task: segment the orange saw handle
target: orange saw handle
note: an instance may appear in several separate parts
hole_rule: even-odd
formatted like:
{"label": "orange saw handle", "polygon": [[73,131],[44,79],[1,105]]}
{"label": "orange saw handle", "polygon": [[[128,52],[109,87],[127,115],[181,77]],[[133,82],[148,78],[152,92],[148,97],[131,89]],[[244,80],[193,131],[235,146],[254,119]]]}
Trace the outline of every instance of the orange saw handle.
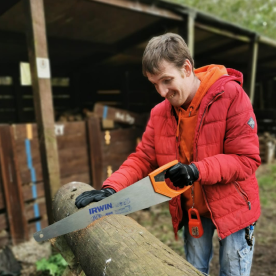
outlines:
{"label": "orange saw handle", "polygon": [[166,184],[165,179],[165,174],[167,170],[168,169],[178,163],[178,160],[174,160],[160,167],[149,174],[150,179],[154,189],[156,193],[158,193],[172,198],[177,196],[181,194],[187,190],[191,188],[191,186],[186,186],[183,188],[179,190],[176,190],[172,189]]}

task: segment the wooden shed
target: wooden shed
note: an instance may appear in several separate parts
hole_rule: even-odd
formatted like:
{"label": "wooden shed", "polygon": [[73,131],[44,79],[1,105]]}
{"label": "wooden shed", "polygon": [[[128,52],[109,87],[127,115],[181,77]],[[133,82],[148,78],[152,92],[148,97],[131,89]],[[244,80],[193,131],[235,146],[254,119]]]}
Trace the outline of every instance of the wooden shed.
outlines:
{"label": "wooden shed", "polygon": [[[183,6],[164,1],[96,0],[70,0],[64,1],[44,0],[44,5],[46,20],[46,29],[50,62],[55,115],[56,120],[64,110],[81,110],[85,107],[90,108],[97,102],[102,102],[133,111],[143,111],[148,112],[155,104],[161,100],[154,90],[141,73],[141,57],[146,43],[152,36],[157,35],[170,31],[179,33],[184,36],[193,52],[196,67],[212,63],[221,64],[242,71],[244,75],[246,89],[251,98],[255,108],[275,108],[275,79],[276,61],[275,57],[276,41],[263,36],[230,22],[226,22],[205,13]],[[0,3],[0,33],[1,37],[0,52],[0,82],[1,90],[0,113],[0,123],[34,122],[35,118],[31,86],[20,86],[20,62],[29,62],[26,35],[26,15],[22,1],[13,0],[6,4]]]}
{"label": "wooden shed", "polygon": [[[31,234],[47,224],[45,201],[50,186],[43,176],[43,166],[47,150],[39,149],[38,127],[43,123],[43,112],[56,122],[55,130],[58,154],[58,178],[62,184],[74,180],[87,182],[99,188],[100,182],[119,167],[119,163],[135,148],[137,139],[141,137],[146,120],[146,115],[154,105],[162,100],[153,87],[141,74],[141,59],[146,43],[151,37],[168,32],[176,32],[183,36],[188,44],[194,57],[196,68],[211,63],[221,64],[244,72],[245,88],[255,109],[261,130],[269,130],[276,133],[276,98],[275,94],[276,86],[276,41],[239,26],[183,5],[174,4],[168,1],[132,0],[11,0],[0,3],[0,124],[0,152],[1,162],[0,209],[0,244],[4,245],[11,240],[15,243],[28,239]],[[30,62],[32,71],[38,58],[44,58],[50,62],[50,78],[45,82],[40,80],[38,76],[32,78],[33,86],[24,84],[24,70]],[[44,101],[33,96],[49,94],[53,100],[52,108],[43,111]],[[57,122],[68,113],[74,116],[74,122]],[[120,140],[129,145],[120,157],[118,152]],[[108,118],[115,122],[115,127],[102,126],[102,122]],[[128,116],[135,117],[137,124],[121,121]],[[84,120],[87,112],[94,111],[94,116],[88,120]],[[106,143],[109,136],[114,138],[115,145]],[[45,27],[37,22],[45,15]],[[45,107],[52,104],[45,101]],[[20,202],[16,207],[12,202]],[[121,115],[115,119],[116,112]]]}

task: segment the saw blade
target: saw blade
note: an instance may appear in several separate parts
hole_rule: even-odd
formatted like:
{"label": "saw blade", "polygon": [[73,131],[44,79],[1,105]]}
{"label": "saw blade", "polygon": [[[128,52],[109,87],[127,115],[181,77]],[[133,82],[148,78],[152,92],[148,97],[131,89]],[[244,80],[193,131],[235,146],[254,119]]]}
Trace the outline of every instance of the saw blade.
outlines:
{"label": "saw blade", "polygon": [[120,214],[125,215],[170,200],[172,198],[155,192],[149,177],[148,176],[130,186],[97,203],[93,203],[88,206],[65,218],[33,234],[34,238],[38,243],[49,239],[75,231],[85,228],[94,221],[104,216],[115,214]]}

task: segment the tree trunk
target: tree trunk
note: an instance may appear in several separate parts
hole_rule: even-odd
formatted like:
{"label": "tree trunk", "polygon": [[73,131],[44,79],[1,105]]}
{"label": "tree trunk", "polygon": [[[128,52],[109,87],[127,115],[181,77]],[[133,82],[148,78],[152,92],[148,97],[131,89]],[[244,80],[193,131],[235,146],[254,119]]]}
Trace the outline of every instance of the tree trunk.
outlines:
{"label": "tree trunk", "polygon": [[[111,215],[100,218],[84,229],[64,235],[65,240],[72,251],[76,259],[87,276],[93,276],[140,275],[158,275],[187,276],[202,275],[199,271],[156,238],[134,220],[126,216],[120,215]],[[83,192],[94,188],[86,184],[78,182],[71,182],[61,187],[55,197],[53,205],[54,211],[54,217],[56,221],[60,220],[65,217],[78,211],[75,205],[75,198]]]}

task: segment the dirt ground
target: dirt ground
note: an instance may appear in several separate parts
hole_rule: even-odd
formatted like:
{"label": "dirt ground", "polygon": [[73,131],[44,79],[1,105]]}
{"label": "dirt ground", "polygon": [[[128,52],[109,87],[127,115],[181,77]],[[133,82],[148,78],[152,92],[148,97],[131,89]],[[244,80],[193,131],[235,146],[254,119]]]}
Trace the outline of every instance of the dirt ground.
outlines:
{"label": "dirt ground", "polygon": [[[272,210],[269,208],[263,208],[261,217],[259,220],[255,229],[255,246],[253,264],[250,276],[276,276],[276,236],[275,225],[276,209]],[[168,223],[170,223],[170,218],[163,215],[162,211],[158,210],[159,214],[155,218],[155,222],[152,224],[141,222],[147,220],[148,215],[153,211],[141,211],[132,216],[141,224],[145,226],[149,231],[185,258],[183,247],[183,241],[179,233],[179,241],[174,241],[174,237],[171,229]],[[219,275],[219,243],[216,233],[213,240],[214,250],[214,256],[210,268],[210,275],[212,276]],[[161,209],[165,207],[160,206]]]}
{"label": "dirt ground", "polygon": [[41,244],[39,244],[32,238],[30,241],[23,243],[20,244],[11,248],[13,252],[16,259],[21,263],[22,267],[21,274],[19,275],[25,276],[37,275],[36,267],[35,263],[39,260],[43,258],[48,258],[52,253],[52,251],[51,246],[49,242],[45,242]]}
{"label": "dirt ground", "polygon": [[[271,276],[276,275],[276,225],[275,221],[276,213],[276,164],[271,165],[263,165],[258,169],[257,174],[259,182],[262,206],[262,214],[256,226],[254,235],[256,239],[253,263],[251,272],[251,276],[258,276],[267,275]],[[175,241],[172,229],[170,216],[168,208],[168,202],[160,205],[154,206],[147,210],[137,212],[129,215],[159,239],[173,249],[180,255],[185,257],[181,230],[179,233],[179,240]],[[29,242],[12,247],[12,249],[17,259],[22,263],[23,268],[21,276],[34,276],[43,275],[40,273],[36,273],[35,262],[44,257],[48,257],[51,253],[51,245],[47,242],[39,245],[32,238]],[[211,264],[210,276],[218,275],[219,268],[218,261],[218,254],[219,244],[216,234],[214,237],[214,257]]]}

